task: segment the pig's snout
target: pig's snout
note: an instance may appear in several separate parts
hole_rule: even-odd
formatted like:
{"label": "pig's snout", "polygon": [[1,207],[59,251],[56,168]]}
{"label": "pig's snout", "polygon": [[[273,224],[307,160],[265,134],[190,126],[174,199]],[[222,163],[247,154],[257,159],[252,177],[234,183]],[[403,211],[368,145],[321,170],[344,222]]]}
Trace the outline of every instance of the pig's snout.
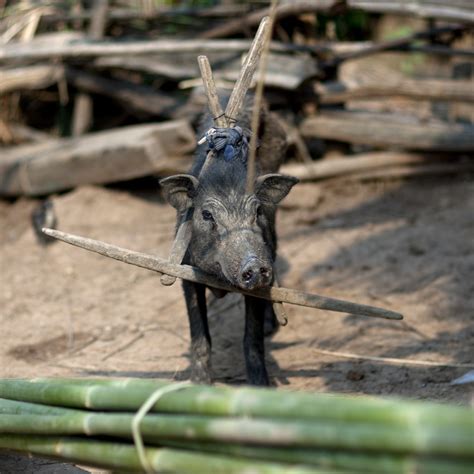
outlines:
{"label": "pig's snout", "polygon": [[242,288],[251,290],[252,289],[268,286],[272,280],[272,271],[271,266],[263,262],[255,256],[252,256],[243,264],[240,270],[239,280],[239,284]]}

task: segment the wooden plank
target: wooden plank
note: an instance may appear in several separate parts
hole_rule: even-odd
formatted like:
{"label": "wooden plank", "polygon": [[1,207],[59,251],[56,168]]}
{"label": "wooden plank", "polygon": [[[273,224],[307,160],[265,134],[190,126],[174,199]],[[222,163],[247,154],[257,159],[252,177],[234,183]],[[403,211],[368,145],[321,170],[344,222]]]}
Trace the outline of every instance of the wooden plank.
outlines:
{"label": "wooden plank", "polygon": [[392,147],[416,150],[424,150],[462,152],[474,152],[474,124],[448,123],[434,120],[428,121],[422,121],[409,117],[392,114],[342,111],[340,112],[320,112],[317,116],[305,118],[300,127],[300,131],[303,137],[315,137],[340,141],[388,148]]}
{"label": "wooden plank", "polygon": [[193,129],[186,120],[177,120],[162,123],[125,127],[103,132],[92,133],[80,137],[51,140],[40,144],[19,146],[3,150],[0,162],[0,194],[5,196],[28,195],[41,195],[75,187],[79,185],[106,183],[130,179],[153,174],[165,174],[188,168],[190,160],[186,154],[191,153],[195,146],[195,137]]}

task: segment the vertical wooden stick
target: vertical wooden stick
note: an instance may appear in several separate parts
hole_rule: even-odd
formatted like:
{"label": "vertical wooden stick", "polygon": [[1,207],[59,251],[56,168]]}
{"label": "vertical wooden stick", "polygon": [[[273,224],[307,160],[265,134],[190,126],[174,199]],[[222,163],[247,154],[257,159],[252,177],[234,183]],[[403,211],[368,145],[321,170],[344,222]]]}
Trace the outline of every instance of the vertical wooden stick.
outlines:
{"label": "vertical wooden stick", "polygon": [[270,21],[268,17],[264,17],[260,23],[258,30],[255,37],[240,73],[230,98],[225,113],[228,119],[235,120],[242,107],[247,91],[250,86],[253,76],[258,65],[261,54],[263,50],[264,42],[270,25],[269,24]]}
{"label": "vertical wooden stick", "polygon": [[210,64],[208,59],[205,55],[198,56],[198,62],[203,82],[204,89],[206,94],[210,111],[216,126],[220,128],[224,128],[228,126],[228,122],[224,115],[224,112],[219,102],[216,85],[214,81]]}
{"label": "vertical wooden stick", "polygon": [[252,134],[250,138],[248,162],[247,163],[247,175],[246,190],[247,194],[252,194],[254,188],[256,155],[257,141],[259,129],[260,113],[263,95],[264,81],[264,77],[267,66],[268,57],[268,53],[273,26],[273,20],[275,16],[278,0],[272,0],[271,6],[270,17],[267,17],[267,27],[263,36],[262,41],[261,51],[263,54],[259,70],[260,72],[259,78],[256,89],[253,107],[251,125]]}
{"label": "vertical wooden stick", "polygon": [[[273,304],[272,304],[275,315],[278,322],[281,326],[285,326],[288,324],[288,320],[286,312],[284,306],[282,302],[274,301],[273,300]],[[278,288],[280,285],[278,277],[276,273],[275,272],[275,276],[273,286]]]}
{"label": "vertical wooden stick", "polygon": [[[185,220],[179,227],[174,240],[168,261],[175,264],[181,264],[191,239],[191,235],[192,231],[191,226],[191,220]],[[176,277],[170,275],[162,274],[160,280],[162,285],[169,286],[173,285],[176,281]]]}
{"label": "vertical wooden stick", "polygon": [[[75,97],[75,100],[72,123],[72,136],[79,136],[88,131],[91,126],[93,118],[93,103],[90,95],[82,92],[78,92]],[[92,9],[91,23],[90,23],[87,36],[91,39],[97,40],[103,37],[107,22],[108,10],[108,0],[95,0]]]}

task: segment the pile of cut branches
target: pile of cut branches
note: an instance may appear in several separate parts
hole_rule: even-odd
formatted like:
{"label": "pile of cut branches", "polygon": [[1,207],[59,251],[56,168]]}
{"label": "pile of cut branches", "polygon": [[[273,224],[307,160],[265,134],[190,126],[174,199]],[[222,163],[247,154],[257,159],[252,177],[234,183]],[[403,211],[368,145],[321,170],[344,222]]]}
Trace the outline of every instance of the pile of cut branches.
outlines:
{"label": "pile of cut branches", "polygon": [[333,472],[370,473],[471,473],[474,468],[474,451],[472,445],[474,422],[471,409],[418,401],[408,401],[326,394],[301,393],[268,389],[215,387],[147,379],[38,379],[28,380],[6,379],[0,382],[0,448],[58,458],[127,472],[232,473],[329,473]]}
{"label": "pile of cut branches", "polygon": [[[116,182],[151,175],[163,176],[187,170],[195,143],[195,125],[204,105],[197,55],[208,55],[219,87],[229,88],[239,75],[243,56],[261,19],[269,13],[269,2],[192,2],[192,8],[179,2],[132,2],[128,0],[98,0],[70,2],[50,1],[47,5],[13,2],[0,15],[0,144],[4,144],[0,161],[0,196],[45,195],[82,185]],[[458,0],[447,8],[432,0],[384,2],[349,0],[279,1],[276,8],[275,25],[264,79],[269,105],[285,121],[290,144],[290,156],[306,162],[289,169],[302,179],[371,179],[473,171],[472,161],[463,158],[474,151],[472,64],[474,53],[472,46],[474,16],[468,0]],[[400,17],[413,23],[384,32],[384,21],[403,23]],[[307,163],[330,154],[333,158],[319,168]],[[399,55],[386,65],[384,58],[387,53]]]}

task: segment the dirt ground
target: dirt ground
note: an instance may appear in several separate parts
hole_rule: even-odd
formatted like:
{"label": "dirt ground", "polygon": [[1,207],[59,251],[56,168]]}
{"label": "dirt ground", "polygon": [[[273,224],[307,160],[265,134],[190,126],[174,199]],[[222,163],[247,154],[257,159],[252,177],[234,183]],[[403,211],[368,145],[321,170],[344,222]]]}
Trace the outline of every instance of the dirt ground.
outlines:
{"label": "dirt ground", "polygon": [[[290,323],[267,341],[267,363],[274,385],[300,390],[374,394],[470,403],[473,385],[450,385],[451,381],[466,372],[473,361],[474,269],[474,180],[468,176],[449,178],[366,184],[306,184],[295,187],[279,214],[278,229],[280,240],[278,267],[285,286],[400,311],[406,316],[403,322],[392,321],[327,312],[286,305]],[[155,377],[182,380],[189,376],[189,364],[187,316],[179,282],[170,288],[161,286],[158,275],[57,242],[44,246],[39,245],[30,223],[30,214],[40,201],[21,198],[14,202],[0,201],[0,377],[73,376],[114,376]],[[134,187],[86,187],[53,197],[59,229],[161,256],[168,255],[174,232],[175,211],[161,200],[158,189]],[[241,385],[245,380],[242,350],[243,318],[241,298],[235,294],[216,301],[209,295],[215,382]],[[359,355],[445,363],[446,367],[346,358],[319,350]],[[14,472],[0,464],[0,472]]]}

